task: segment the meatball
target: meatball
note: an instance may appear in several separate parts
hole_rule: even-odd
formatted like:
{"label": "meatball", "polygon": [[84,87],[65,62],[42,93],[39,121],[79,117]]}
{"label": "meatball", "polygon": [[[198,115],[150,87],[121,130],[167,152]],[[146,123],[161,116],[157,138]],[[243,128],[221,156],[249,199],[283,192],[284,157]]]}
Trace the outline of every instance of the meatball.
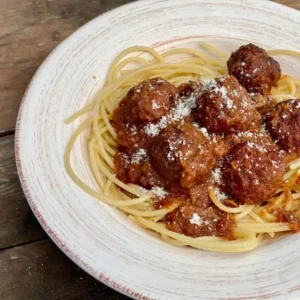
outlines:
{"label": "meatball", "polygon": [[215,145],[211,140],[205,128],[198,128],[191,123],[186,122],[177,126],[169,126],[161,132],[159,136],[154,140],[152,148],[150,152],[152,164],[160,175],[166,178],[180,179],[181,186],[187,188],[192,187],[197,181],[202,182],[208,177],[212,168],[214,167],[216,160],[214,153]]}
{"label": "meatball", "polygon": [[204,84],[200,81],[189,81],[188,83],[184,83],[179,86],[178,89],[179,96],[184,98],[191,97],[193,93],[196,96],[200,93],[203,88]]}
{"label": "meatball", "polygon": [[253,44],[247,44],[249,45],[242,46],[236,51],[232,53],[227,63],[229,74],[235,76],[238,80],[240,84],[246,88],[249,93],[260,93],[263,95],[267,95],[270,91],[273,85],[274,87],[281,77],[281,69],[279,63],[271,57],[268,56],[267,52],[263,49]]}
{"label": "meatball", "polygon": [[119,146],[120,146],[128,152],[132,153],[139,149],[140,148],[148,148],[148,146],[151,142],[151,140],[147,134],[145,133],[144,128],[143,126],[137,125],[130,123],[125,123],[119,122],[121,123],[114,123],[115,127],[117,133]]}
{"label": "meatball", "polygon": [[182,135],[181,131],[175,127],[169,125],[165,130],[160,133],[153,144],[150,154],[152,159],[152,163],[156,170],[163,176],[167,178],[171,178],[176,179],[180,178],[181,174],[181,167],[179,154],[179,148],[183,145]]}
{"label": "meatball", "polygon": [[224,165],[224,176],[228,190],[234,196],[235,200],[242,204],[258,204],[268,199],[273,196],[277,189],[281,187],[283,183],[283,177],[285,170],[285,166],[282,156],[276,151],[271,151],[258,144],[249,142],[245,143],[239,144],[237,146],[233,147],[226,158]]}
{"label": "meatball", "polygon": [[127,150],[125,152],[133,152],[141,148],[147,148],[147,143],[148,145],[150,139],[146,133],[145,133],[143,124],[139,124],[138,122],[133,122],[131,112],[129,108],[128,102],[129,102],[126,96],[120,103],[113,113],[112,120],[115,129],[117,134],[119,146]]}
{"label": "meatball", "polygon": [[273,137],[277,140],[279,145],[284,149],[290,152],[296,152],[300,154],[300,99],[294,99],[278,103],[267,115],[267,127],[271,133]]}
{"label": "meatball", "polygon": [[161,78],[153,78],[142,82],[133,88],[128,92],[127,99],[129,107],[130,115],[134,121],[140,121],[149,122],[158,120],[169,112],[170,106],[174,101],[177,95],[177,91],[176,87],[167,81]]}
{"label": "meatball", "polygon": [[227,147],[228,151],[233,147],[241,143],[243,143],[250,142],[261,146],[268,150],[279,151],[278,147],[274,142],[271,136],[267,130],[263,127],[259,130],[254,132],[249,131],[237,133],[230,134],[226,135],[225,139],[225,143]]}
{"label": "meatball", "polygon": [[142,186],[146,188],[151,188],[157,186],[164,187],[166,183],[166,180],[155,171],[149,160],[146,160],[142,162],[134,162],[130,164],[128,172],[128,175],[131,183],[134,183]]}
{"label": "meatball", "polygon": [[131,154],[120,151],[115,155],[114,160],[116,175],[118,179],[125,183],[132,183],[137,184],[146,188],[151,188],[155,186],[165,186],[166,180],[159,175],[153,168],[149,160],[148,154],[146,150],[140,147],[135,153]]}
{"label": "meatball", "polygon": [[192,204],[203,209],[207,209],[210,205],[211,207],[212,202],[209,196],[208,191],[211,184],[210,181],[206,181],[205,183],[197,184],[193,187],[188,190],[188,195],[192,202]]}
{"label": "meatball", "polygon": [[233,76],[229,76],[227,75],[214,80],[209,81],[206,85],[202,94],[197,99],[196,117],[201,126],[206,127],[210,132],[221,133],[227,133],[259,129],[261,118],[255,107],[256,106],[254,102],[246,91]]}
{"label": "meatball", "polygon": [[233,237],[233,232],[235,228],[236,224],[233,218],[227,214],[221,212],[217,209],[211,206],[204,209],[193,205],[184,205],[172,212],[167,215],[166,220],[166,224],[168,229],[191,237],[210,236],[225,236],[230,239],[234,238]]}

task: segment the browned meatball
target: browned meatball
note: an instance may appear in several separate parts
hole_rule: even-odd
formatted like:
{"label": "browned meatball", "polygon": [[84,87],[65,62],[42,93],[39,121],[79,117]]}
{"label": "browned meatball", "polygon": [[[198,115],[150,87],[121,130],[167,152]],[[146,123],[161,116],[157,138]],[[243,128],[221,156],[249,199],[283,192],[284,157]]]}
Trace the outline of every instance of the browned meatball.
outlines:
{"label": "browned meatball", "polygon": [[134,121],[156,121],[169,112],[170,106],[173,101],[174,101],[177,94],[177,90],[176,87],[167,81],[161,78],[153,78],[142,82],[130,90],[127,96],[129,108],[131,116]]}
{"label": "browned meatball", "polygon": [[118,179],[125,183],[134,183],[142,186],[146,188],[150,188],[156,186],[164,186],[165,181],[153,168],[149,161],[148,153],[145,149],[141,148],[132,154],[125,153],[121,151],[116,154],[114,158],[114,162],[116,174]]}
{"label": "browned meatball", "polygon": [[236,51],[232,53],[227,63],[229,73],[237,78],[240,84],[246,88],[249,93],[260,93],[263,95],[267,95],[270,91],[273,85],[274,87],[281,77],[281,69],[279,63],[271,57],[268,56],[267,52],[263,49],[253,44],[247,44],[249,45],[242,46]]}
{"label": "browned meatball", "polygon": [[232,148],[228,155],[224,164],[224,177],[229,191],[239,203],[256,204],[263,202],[273,196],[277,189],[281,187],[283,183],[283,177],[285,170],[285,165],[283,159],[277,151],[269,151],[261,145],[250,142],[238,144],[238,145]]}
{"label": "browned meatball", "polygon": [[154,141],[150,153],[153,165],[160,175],[166,178],[180,179],[181,186],[188,188],[194,185],[195,181],[204,181],[209,175],[216,161],[214,153],[215,146],[212,142],[207,132],[204,128],[197,128],[191,123],[184,123],[176,127],[174,126],[168,126]]}
{"label": "browned meatball", "polygon": [[200,208],[205,209],[206,209],[213,204],[209,196],[208,192],[210,185],[211,187],[211,183],[209,180],[203,183],[197,184],[193,187],[189,189],[188,188],[188,193],[189,197],[192,202],[192,204]]}
{"label": "browned meatball", "polygon": [[239,144],[249,142],[259,145],[263,147],[268,150],[279,151],[278,147],[274,142],[269,132],[263,127],[259,130],[254,132],[249,131],[237,133],[230,134],[226,135],[225,140],[225,141],[228,151],[233,147]]}
{"label": "browned meatball", "polygon": [[140,148],[147,148],[150,143],[151,143],[151,139],[149,137],[145,132],[143,126],[137,125],[130,123],[125,123],[125,124],[120,122],[116,125],[115,126],[118,137],[118,141],[119,145],[120,146],[125,149],[129,152],[134,152]]}
{"label": "browned meatball", "polygon": [[168,182],[163,177],[159,175],[153,167],[148,159],[147,160],[139,162],[134,162],[130,164],[128,174],[131,183],[134,183],[142,186],[146,188],[151,188],[156,186],[163,187]]}
{"label": "browned meatball", "polygon": [[149,143],[149,139],[148,135],[144,132],[144,125],[137,122],[133,122],[131,115],[131,110],[130,112],[128,101],[129,103],[128,97],[125,97],[120,103],[113,113],[113,119],[112,117],[113,124],[117,133],[119,146],[123,147],[129,152],[133,152],[141,148],[147,148],[147,144]]}
{"label": "browned meatball", "polygon": [[188,83],[184,83],[179,86],[178,89],[179,96],[184,98],[186,97],[190,97],[193,93],[195,96],[199,94],[203,88],[204,84],[200,81],[189,81]]}
{"label": "browned meatball", "polygon": [[268,113],[267,118],[267,126],[273,137],[277,140],[279,145],[284,149],[290,152],[295,152],[300,153],[300,99],[293,99],[295,100],[290,100],[279,103]]}
{"label": "browned meatball", "polygon": [[160,133],[153,144],[150,154],[152,158],[152,163],[156,170],[163,176],[167,178],[171,178],[176,179],[180,178],[181,174],[181,169],[180,158],[178,154],[179,149],[183,142],[182,137],[181,131],[174,126],[169,126]]}
{"label": "browned meatball", "polygon": [[247,92],[238,82],[233,76],[224,76],[215,80],[212,80],[207,83],[202,94],[197,99],[197,117],[200,124],[208,129],[208,131],[218,133],[224,133],[237,132],[249,130],[253,130],[259,128],[261,121],[261,115],[256,111],[255,104]]}
{"label": "browned meatball", "polygon": [[192,205],[185,205],[168,214],[166,218],[166,224],[168,229],[191,237],[210,236],[225,236],[230,239],[234,238],[233,237],[233,231],[235,228],[236,224],[233,218],[227,214],[221,212],[217,209],[211,206],[204,208],[200,208],[196,206]]}

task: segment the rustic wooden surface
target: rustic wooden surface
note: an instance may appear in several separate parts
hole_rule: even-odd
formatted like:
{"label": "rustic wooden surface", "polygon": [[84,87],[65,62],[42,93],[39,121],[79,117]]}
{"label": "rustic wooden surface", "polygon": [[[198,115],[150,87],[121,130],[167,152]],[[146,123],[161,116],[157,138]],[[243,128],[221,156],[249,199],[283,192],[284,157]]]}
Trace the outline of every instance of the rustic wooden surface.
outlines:
{"label": "rustic wooden surface", "polygon": [[[91,19],[110,9],[132,1],[127,0],[0,0],[0,137],[0,191],[0,300],[53,299],[105,299],[109,300],[128,299],[95,280],[81,270],[67,258],[48,238],[34,217],[24,197],[17,175],[14,156],[14,131],[17,112],[24,92],[32,76],[40,64],[53,48],[76,29]],[[276,0],[276,2],[293,7],[300,10],[300,0]]]}
{"label": "rustic wooden surface", "polygon": [[53,48],[69,35],[82,25],[88,21],[108,10],[126,3],[132,2],[132,0],[91,0],[87,1],[81,0],[1,0],[0,3],[0,106],[0,133],[9,130],[13,132],[18,110],[23,94],[30,80],[37,68]]}
{"label": "rustic wooden surface", "polygon": [[61,299],[90,299],[96,299],[117,300],[126,299],[128,298],[113,291],[92,278],[86,273],[69,261],[64,255],[49,239],[45,240],[6,250],[0,252],[0,299],[11,300],[19,300],[30,299],[34,300]]}

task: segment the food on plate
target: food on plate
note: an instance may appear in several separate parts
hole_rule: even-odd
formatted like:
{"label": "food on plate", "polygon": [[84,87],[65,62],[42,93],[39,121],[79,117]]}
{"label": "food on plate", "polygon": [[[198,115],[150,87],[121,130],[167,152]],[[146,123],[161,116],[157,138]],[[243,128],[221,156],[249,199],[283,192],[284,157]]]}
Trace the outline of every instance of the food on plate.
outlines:
{"label": "food on plate", "polygon": [[[177,48],[161,53],[146,47],[133,47],[120,54],[113,63],[108,73],[107,81],[97,100],[74,115],[67,122],[72,121],[92,109],[93,114],[84,121],[70,139],[65,156],[65,165],[72,179],[82,188],[96,198],[125,212],[131,220],[141,227],[157,233],[164,241],[177,246],[189,246],[205,250],[225,252],[244,252],[256,248],[266,236],[272,237],[281,232],[296,232],[300,230],[300,81],[287,75],[282,75],[279,63],[268,54],[285,55],[292,53],[279,50],[267,51],[253,44],[242,46],[230,55],[204,42],[202,50],[187,48]],[[88,139],[90,162],[99,190],[94,190],[81,181],[72,168],[70,158],[72,146],[79,135],[88,127],[93,127]]]}
{"label": "food on plate", "polygon": [[283,186],[283,178],[285,171],[285,164],[281,153],[276,149],[269,150],[263,143],[245,142],[247,143],[241,143],[233,147],[228,154],[225,159],[223,172],[227,188],[230,193],[237,202],[241,204],[259,204],[275,195],[277,190]]}
{"label": "food on plate", "polygon": [[273,58],[269,56],[267,52],[263,49],[253,44],[247,44],[249,45],[241,46],[239,49],[232,53],[227,63],[228,69],[229,74],[235,76],[241,85],[246,88],[249,93],[259,93],[263,95],[267,95],[270,91],[273,86],[275,86],[281,77],[281,69],[279,63]]}
{"label": "food on plate", "polygon": [[197,97],[197,106],[198,122],[210,132],[222,133],[239,132],[258,129],[261,124],[261,117],[256,108],[256,104],[244,88],[240,85],[235,77],[231,76],[223,76],[213,80],[209,81],[207,85],[203,88],[201,96]]}
{"label": "food on plate", "polygon": [[290,152],[297,152],[300,156],[300,99],[291,99],[279,103],[271,109],[267,115],[267,126],[270,132],[274,138],[282,148]]}

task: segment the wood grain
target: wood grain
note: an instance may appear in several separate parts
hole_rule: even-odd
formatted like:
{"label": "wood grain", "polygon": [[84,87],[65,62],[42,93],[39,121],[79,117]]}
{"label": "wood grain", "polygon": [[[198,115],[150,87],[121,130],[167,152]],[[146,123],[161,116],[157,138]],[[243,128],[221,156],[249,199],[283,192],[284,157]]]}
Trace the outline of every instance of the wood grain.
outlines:
{"label": "wood grain", "polygon": [[115,300],[128,299],[127,297],[123,296],[107,287],[94,279],[71,262],[50,240],[47,240],[20,247],[18,247],[0,252],[0,300],[25,300],[29,299],[40,300],[57,299],[80,300],[84,299],[88,300],[97,299]]}
{"label": "wood grain", "polygon": [[276,0],[273,2],[276,2],[284,5],[289,6],[291,7],[299,10],[300,8],[300,1],[298,0]]}
{"label": "wood grain", "polygon": [[0,133],[6,131],[14,129],[19,106],[25,90],[30,80],[38,67],[48,54],[59,43],[83,24],[106,11],[132,1],[133,0],[116,0],[112,1],[94,0],[89,1],[77,0],[34,0],[30,1],[20,0],[1,0],[0,5],[0,99]]}
{"label": "wood grain", "polygon": [[0,249],[9,247],[20,244],[38,240],[46,237],[46,235],[38,223],[28,205],[19,182],[15,163],[14,150],[14,137],[12,134],[11,136],[0,138]]}

